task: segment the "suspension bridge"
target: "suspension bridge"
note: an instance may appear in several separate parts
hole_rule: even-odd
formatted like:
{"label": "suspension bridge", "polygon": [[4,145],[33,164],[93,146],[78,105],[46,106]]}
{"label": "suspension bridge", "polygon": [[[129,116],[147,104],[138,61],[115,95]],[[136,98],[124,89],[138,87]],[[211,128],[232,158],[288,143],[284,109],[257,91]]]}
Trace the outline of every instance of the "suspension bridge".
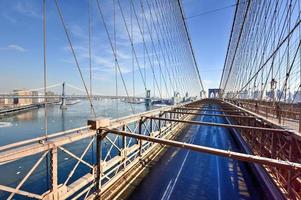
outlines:
{"label": "suspension bridge", "polygon": [[[44,96],[43,91],[44,88],[27,89],[21,90],[26,92],[31,93],[34,91],[39,92],[34,94],[18,94],[18,91],[7,93],[1,93],[0,96],[1,99],[12,99],[16,98],[27,99],[25,98],[31,99],[38,98],[43,99],[47,98],[52,99],[52,98],[69,99],[87,99],[88,96],[84,93],[86,91],[85,90],[81,88],[64,82],[64,83],[55,84],[47,86],[47,92]],[[89,96],[94,99],[119,99],[134,98],[138,98],[142,99],[147,98],[142,94],[134,96],[129,96],[129,97],[124,95],[122,96],[100,94],[94,93],[95,94]],[[73,90],[70,91],[71,94],[67,94],[68,92],[67,93],[68,88]],[[56,92],[54,92],[59,90],[61,90],[59,94],[56,94]],[[50,88],[53,88],[53,91],[51,92]]]}
{"label": "suspension bridge", "polygon": [[[87,48],[83,59],[74,38],[80,37],[72,32],[67,11],[73,5],[57,0],[41,0],[43,51],[43,87],[26,91],[38,91],[39,95],[35,94],[1,93],[0,99],[42,99],[43,114],[37,124],[43,127],[35,137],[28,137],[25,132],[16,137],[16,141],[3,144],[0,148],[0,199],[37,199],[50,200],[73,199],[253,199],[301,199],[301,191],[301,7],[301,0],[237,0],[234,6],[234,16],[219,88],[210,90],[207,95],[201,78],[207,75],[200,73],[189,29],[181,0],[133,0],[119,1],[85,0],[75,10],[87,26],[85,34],[80,36]],[[49,18],[55,15],[73,61],[72,65],[82,85],[76,86],[67,83],[49,84],[49,41],[53,36],[45,33],[54,25]],[[55,119],[50,106],[51,99],[58,99],[63,108],[67,99],[85,99],[89,112],[87,116],[79,109],[80,115],[86,116],[84,125],[51,132],[49,123]],[[98,111],[97,102],[101,99],[126,100],[113,102],[113,111],[127,110],[122,117],[108,118]],[[101,62],[101,69],[112,71],[110,80],[98,79],[95,68],[100,66],[95,62],[100,56],[109,60]],[[149,107],[152,102],[160,102],[171,99],[172,105]],[[147,107],[141,110],[132,99],[142,99]],[[108,94],[97,93],[97,86],[110,87]]]}

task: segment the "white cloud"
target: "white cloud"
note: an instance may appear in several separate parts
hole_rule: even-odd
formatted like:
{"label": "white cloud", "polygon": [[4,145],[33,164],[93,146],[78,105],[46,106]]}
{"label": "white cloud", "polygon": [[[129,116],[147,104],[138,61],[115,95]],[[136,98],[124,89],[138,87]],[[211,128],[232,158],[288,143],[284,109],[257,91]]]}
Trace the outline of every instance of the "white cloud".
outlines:
{"label": "white cloud", "polygon": [[[115,63],[114,59],[113,54],[110,48],[105,48],[104,50],[102,49],[93,49],[92,52],[92,59],[93,71],[99,71],[109,73],[114,73],[115,67]],[[131,72],[132,69],[131,64],[131,52],[123,51],[125,50],[118,49],[117,53],[117,57],[120,68],[122,73],[127,73]],[[82,65],[83,61],[88,61],[89,57],[88,47],[79,45],[78,45],[73,46],[73,47],[75,51],[77,58],[81,64],[82,68],[85,69],[87,68],[87,65]],[[73,64],[74,63],[74,59],[75,58],[71,57],[70,58],[60,60],[62,61],[69,64]],[[61,48],[66,52],[70,52],[70,48],[69,46],[65,46]]]}
{"label": "white cloud", "polygon": [[23,2],[17,2],[13,9],[17,12],[26,16],[36,18],[42,19],[42,13],[38,13],[34,7],[33,7],[31,3],[26,1],[21,1]]}
{"label": "white cloud", "polygon": [[212,80],[207,80],[205,79],[204,78],[203,83],[207,85],[211,85],[213,83]]}
{"label": "white cloud", "polygon": [[26,49],[18,45],[14,44],[10,44],[9,46],[8,44],[8,48],[12,50],[15,50],[21,52],[25,52],[26,50]]}
{"label": "white cloud", "polygon": [[17,22],[16,19],[15,19],[6,13],[3,13],[2,16],[4,18],[11,23],[16,23]]}
{"label": "white cloud", "polygon": [[11,50],[20,52],[24,52],[27,51],[25,48],[19,45],[15,44],[10,44],[5,47],[0,47],[0,50]]}
{"label": "white cloud", "polygon": [[73,23],[67,27],[69,28],[69,29],[72,34],[77,37],[81,39],[88,40],[88,32],[85,32],[81,26],[77,24]]}

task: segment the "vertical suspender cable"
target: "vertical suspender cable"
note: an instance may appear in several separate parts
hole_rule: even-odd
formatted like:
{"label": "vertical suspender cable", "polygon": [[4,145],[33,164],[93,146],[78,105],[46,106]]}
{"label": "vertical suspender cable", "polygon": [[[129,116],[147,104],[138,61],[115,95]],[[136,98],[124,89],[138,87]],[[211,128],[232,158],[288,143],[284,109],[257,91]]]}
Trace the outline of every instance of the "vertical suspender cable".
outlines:
{"label": "vertical suspender cable", "polygon": [[[139,71],[144,87],[145,91],[147,87],[146,85],[145,78],[145,77],[142,72],[141,67],[139,63],[139,60],[136,52],[135,49],[132,36],[131,35],[131,30],[129,30],[127,23],[125,17],[122,7],[119,0],[116,1],[118,1],[118,5],[120,9],[121,16],[123,20],[125,26],[126,32],[128,36],[130,43],[133,48],[132,47],[133,59],[135,58]],[[142,36],[143,43],[144,44],[146,44],[145,43],[143,39],[143,37]],[[142,32],[140,32],[141,34],[143,36]],[[144,48],[145,45],[144,45],[143,45]]]}
{"label": "vertical suspender cable", "polygon": [[199,83],[200,89],[201,87],[201,92],[203,93],[205,92],[204,89],[201,79],[199,70],[198,65],[196,60],[194,51],[192,46],[190,37],[187,27],[183,11],[182,6],[180,0],[177,0],[181,15],[185,30],[185,31],[188,41],[190,49],[192,55],[195,68],[195,69]]}
{"label": "vertical suspender cable", "polygon": [[[145,85],[147,81],[145,80],[147,79],[146,76],[146,60],[145,53],[146,55],[145,48],[143,45],[143,61],[144,75]],[[142,20],[142,32],[141,34],[144,39],[144,31],[145,33],[144,26],[144,18],[140,19]],[[147,92],[147,88],[145,88],[145,95]],[[142,9],[142,4],[140,5],[141,7],[141,11]]]}
{"label": "vertical suspender cable", "polygon": [[[89,70],[90,88],[90,93],[91,101],[93,101],[92,86],[92,49],[91,45],[92,27],[92,0],[88,0],[88,31],[89,55]],[[94,142],[91,146],[91,163],[94,164]],[[90,106],[92,113],[92,103]]]}
{"label": "vertical suspender cable", "polygon": [[[300,68],[300,73],[299,71],[300,75],[299,86],[298,85],[299,89],[298,88],[297,93],[300,92],[301,92],[301,50],[300,53],[299,57],[300,59],[299,60],[300,64],[299,62]],[[298,10],[300,11],[301,10],[300,1],[298,1]],[[299,38],[301,38],[301,27],[299,27]],[[299,20],[301,17],[301,16],[299,16]],[[301,100],[299,99],[298,99],[299,101]]]}
{"label": "vertical suspender cable", "polygon": [[48,133],[48,127],[47,110],[47,97],[46,99],[47,91],[47,72],[46,55],[46,0],[43,0],[43,50],[44,70],[43,68],[44,72],[43,71],[44,75],[44,121],[45,137],[47,141]]}
{"label": "vertical suspender cable", "polygon": [[[45,136],[45,140],[47,140],[48,134],[48,129],[47,104],[47,100],[46,96],[47,92],[47,72],[46,53],[46,0],[43,0],[43,66],[44,84],[44,122]],[[48,170],[49,163],[48,158],[49,160],[49,153],[48,153],[45,160],[46,160],[46,185],[48,191],[49,187],[49,168]]]}
{"label": "vertical suspender cable", "polygon": [[[222,85],[223,77],[225,73],[226,63],[227,65],[227,59],[229,55],[230,48],[232,39],[233,39],[233,35],[235,23],[238,9],[239,1],[241,0],[237,0],[235,11],[233,19],[231,31],[229,40],[226,54],[225,61],[224,60],[224,65],[223,69],[220,83],[219,88],[222,89]],[[223,95],[223,91],[221,91],[221,95]]]}
{"label": "vertical suspender cable", "polygon": [[56,7],[59,15],[59,17],[63,26],[64,31],[67,38],[70,49],[72,54],[81,79],[88,99],[91,106],[94,117],[96,117],[96,113],[92,102],[91,97],[89,94],[89,92],[85,81],[83,77],[83,73],[82,72],[74,49],[66,26],[62,13],[58,3],[58,0],[54,0],[55,4]]}
{"label": "vertical suspender cable", "polygon": [[[148,48],[147,47],[146,41],[143,34],[142,33],[141,25],[138,18],[138,15],[135,8],[134,4],[132,0],[130,0],[130,3],[133,9],[133,13],[135,17],[138,27],[140,34],[141,34],[143,43],[142,43],[145,49],[149,62],[154,78],[154,82],[157,87],[160,98],[162,98],[162,93],[157,80],[156,78],[154,66],[153,67],[154,63],[152,61],[151,56],[153,57],[155,57],[151,55],[154,54],[156,55],[157,53],[155,50],[153,41],[152,36],[152,30],[150,30],[143,7],[143,5],[141,6],[142,12],[143,17],[145,18],[145,22],[147,29],[148,30],[151,42],[151,53],[150,53]],[[158,62],[160,67],[160,64],[158,60],[158,57],[156,56]],[[137,60],[137,65],[139,66],[138,62]],[[121,2],[118,0],[119,4]],[[121,11],[123,14],[122,10],[121,8]],[[141,76],[143,77],[142,74]],[[141,2],[140,3],[141,5]],[[146,89],[146,86],[145,87]]]}
{"label": "vertical suspender cable", "polygon": [[88,17],[89,21],[88,19],[89,26],[88,31],[89,29],[89,63],[90,79],[90,96],[92,96],[92,57],[91,40],[92,23],[91,20],[92,20],[91,17],[91,0],[88,0]]}
{"label": "vertical suspender cable", "polygon": [[[130,19],[131,35],[132,40],[131,47],[131,52],[132,68],[132,83],[133,85],[132,84],[133,94],[133,101],[135,101],[135,74],[134,57],[134,43],[133,26],[133,9],[130,5]],[[134,113],[135,111],[135,103],[133,107],[134,109]]]}
{"label": "vertical suspender cable", "polygon": [[[107,37],[109,41],[110,47],[112,51],[114,58],[116,62],[117,68],[119,72],[120,77],[124,87],[127,98],[129,99],[130,96],[129,95],[128,89],[125,83],[125,80],[122,73],[121,68],[118,61],[116,52],[115,51],[113,43],[111,38],[109,32],[106,21],[105,20],[104,15],[101,8],[99,0],[96,0],[97,6],[98,11],[100,16],[101,22],[103,24]],[[134,114],[134,110],[132,104],[130,104],[131,109]]]}
{"label": "vertical suspender cable", "polygon": [[[115,74],[115,87],[116,103],[116,113],[118,117],[118,110],[119,112],[118,107],[118,75],[117,62],[115,58],[114,62]],[[114,39],[114,50],[117,54],[117,50],[116,33],[116,0],[113,0],[113,23],[114,37],[113,35]]]}
{"label": "vertical suspender cable", "polygon": [[[88,0],[88,22],[89,26],[88,30],[89,34],[88,32],[89,38],[88,37],[89,41],[89,71],[90,75],[89,73],[90,85],[90,93],[91,101],[93,100],[92,87],[92,51],[91,42],[92,26],[92,18],[91,5],[92,7],[91,2],[92,4],[91,0]],[[90,104],[92,110],[92,103],[91,105]]]}
{"label": "vertical suspender cable", "polygon": [[234,59],[236,55],[241,39],[242,34],[246,23],[245,23],[247,18],[250,6],[250,1],[247,2],[247,7],[245,12],[244,15],[243,20],[240,31],[239,32],[239,33],[236,46],[234,50],[234,55],[232,60],[231,61],[231,62],[228,74],[225,81],[223,88],[220,89],[226,90],[226,89],[230,75],[233,67],[234,61]]}

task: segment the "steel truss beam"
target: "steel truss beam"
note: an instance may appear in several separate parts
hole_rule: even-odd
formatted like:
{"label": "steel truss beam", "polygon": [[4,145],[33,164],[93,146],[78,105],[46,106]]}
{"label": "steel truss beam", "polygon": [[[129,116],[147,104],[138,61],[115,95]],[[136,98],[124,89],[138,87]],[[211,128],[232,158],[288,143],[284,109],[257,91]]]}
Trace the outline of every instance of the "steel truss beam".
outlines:
{"label": "steel truss beam", "polygon": [[[300,163],[301,151],[301,137],[299,133],[295,131],[290,130],[285,133],[280,134],[276,132],[269,132],[269,134],[258,134],[254,131],[246,129],[239,130],[239,134],[253,154],[256,155],[281,160],[288,160],[296,163]],[[300,199],[301,193],[300,171],[288,170],[265,165],[265,166],[260,167],[264,172],[265,170],[273,180],[277,185],[277,186],[286,199]],[[231,106],[235,109],[239,109],[245,112],[246,114],[255,116],[257,120],[247,120],[240,118],[238,120],[232,119],[230,120],[234,123],[237,123],[242,125],[255,126],[271,127],[278,128],[282,127],[268,119],[260,114],[249,111],[246,106],[240,107],[236,104],[237,102],[232,103],[228,102],[223,102],[223,105]],[[242,106],[241,102],[239,105]]]}
{"label": "steel truss beam", "polygon": [[167,121],[183,123],[191,124],[196,125],[214,126],[216,126],[228,128],[232,128],[245,129],[261,131],[271,131],[276,132],[287,133],[288,131],[284,129],[267,128],[261,127],[246,126],[238,125],[227,124],[215,123],[206,122],[194,121],[187,120],[173,119],[158,117],[145,117],[147,118],[155,120]]}
{"label": "steel truss beam", "polygon": [[102,129],[110,133],[112,133],[124,136],[137,138],[138,139],[157,143],[191,150],[199,152],[212,154],[242,161],[266,165],[278,167],[295,170],[301,170],[301,164],[288,161],[285,161],[279,160],[263,157],[252,155],[235,152],[227,150],[223,150],[209,147],[191,144],[188,143],[171,140],[159,138],[127,132],[125,131],[120,131],[113,129]]}
{"label": "steel truss beam", "polygon": [[165,111],[165,113],[183,114],[193,115],[200,116],[210,116],[225,117],[241,118],[244,118],[257,119],[253,116],[237,115],[219,114],[215,114],[199,113],[186,112],[172,111]]}
{"label": "steel truss beam", "polygon": [[239,113],[243,113],[245,112],[231,109],[227,110],[229,109],[225,110],[221,109],[221,110],[212,109],[208,109],[204,108],[205,109],[200,108],[190,107],[180,107],[176,109],[181,110],[185,110],[200,111],[209,111],[224,112]]}

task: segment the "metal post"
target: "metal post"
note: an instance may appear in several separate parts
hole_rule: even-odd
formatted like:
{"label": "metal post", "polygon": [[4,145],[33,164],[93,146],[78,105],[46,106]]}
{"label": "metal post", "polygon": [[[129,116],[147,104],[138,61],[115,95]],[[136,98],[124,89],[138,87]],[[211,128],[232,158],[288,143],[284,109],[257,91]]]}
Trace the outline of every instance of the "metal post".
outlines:
{"label": "metal post", "polygon": [[[170,122],[170,126],[169,130],[172,130],[173,126],[173,122]],[[172,118],[173,114],[174,113],[169,113],[169,118],[172,119],[173,117]]]}
{"label": "metal post", "polygon": [[258,140],[259,144],[260,142],[259,146],[260,144],[259,148],[260,156],[263,156],[263,150],[261,150],[265,147],[263,147],[264,143],[264,134],[263,136],[264,132],[263,130],[260,134],[259,139],[258,137],[259,142]]}
{"label": "metal post", "polygon": [[[126,158],[126,155],[127,151],[126,153],[127,149],[126,151],[127,147],[126,136],[122,136],[122,140],[123,148],[124,157]],[[123,166],[125,170],[126,164],[126,159],[123,160]],[[124,124],[122,127],[122,131],[125,131],[126,128]]]}
{"label": "metal post", "polygon": [[268,119],[268,106],[266,106],[266,119]]}
{"label": "metal post", "polygon": [[52,148],[50,152],[50,162],[51,184],[51,188],[52,198],[53,200],[57,200],[59,199],[58,194],[58,167],[57,152],[57,148],[56,146]]}
{"label": "metal post", "polygon": [[279,103],[277,103],[276,108],[276,115],[278,119],[278,123],[281,124],[281,112]]}
{"label": "metal post", "polygon": [[[171,119],[174,119],[175,117],[175,113],[171,113]],[[171,130],[174,126],[174,122],[171,122]]]}
{"label": "metal post", "polygon": [[[142,156],[142,140],[140,139],[138,139],[139,149],[139,156]],[[142,126],[143,122],[142,117],[139,121],[139,134],[142,135]]]}
{"label": "metal post", "polygon": [[[288,170],[288,178],[287,189],[289,197],[292,197],[292,191],[291,187],[292,187],[291,183],[292,171],[290,170]],[[289,153],[289,157],[288,160],[292,162],[293,161],[292,158],[292,136],[290,136],[289,139],[289,150],[288,148],[289,152],[287,153]]]}
{"label": "metal post", "polygon": [[299,133],[301,133],[301,109],[299,109]]}
{"label": "metal post", "polygon": [[271,158],[276,159],[275,157],[276,153],[276,144],[277,142],[275,137],[276,137],[274,132],[272,132],[272,134],[271,138],[272,136],[271,141]]}
{"label": "metal post", "polygon": [[150,122],[150,135],[153,131],[153,121],[151,117]]}
{"label": "metal post", "polygon": [[102,160],[102,148],[101,144],[102,140],[101,139],[101,134],[104,132],[99,130],[97,131],[96,142],[96,156],[97,154],[96,163],[96,182],[97,198],[100,199],[101,199],[101,182],[102,168],[101,164]]}
{"label": "metal post", "polygon": [[[159,135],[161,138],[161,119],[159,119],[158,126],[159,126]],[[162,117],[162,113],[160,112],[159,114],[159,118],[160,118]]]}

